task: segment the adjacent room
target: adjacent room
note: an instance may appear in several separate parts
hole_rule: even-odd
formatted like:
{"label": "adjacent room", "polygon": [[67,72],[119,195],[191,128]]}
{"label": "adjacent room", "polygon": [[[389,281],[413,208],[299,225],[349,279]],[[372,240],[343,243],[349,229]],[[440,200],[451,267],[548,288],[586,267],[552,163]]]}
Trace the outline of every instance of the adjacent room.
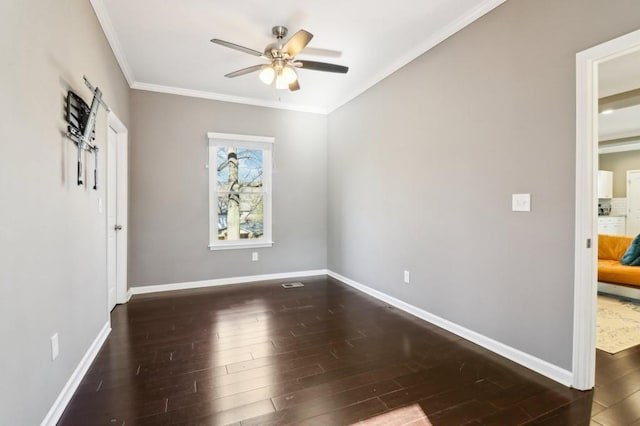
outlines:
{"label": "adjacent room", "polygon": [[[439,0],[373,6],[366,2],[271,2],[75,0],[44,2],[4,1],[0,6],[0,42],[5,58],[0,74],[0,229],[1,339],[5,353],[0,392],[2,425],[258,424],[422,424],[426,425],[503,424],[625,425],[640,421],[640,344],[601,349],[597,332],[604,323],[596,308],[599,294],[635,307],[637,287],[599,275],[606,245],[611,268],[636,268],[620,264],[640,230],[629,182],[640,168],[639,134],[619,126],[638,108],[639,72],[617,86],[597,79],[621,57],[627,69],[640,66],[640,3],[634,0]],[[632,319],[625,326],[632,337],[640,333]]]}
{"label": "adjacent room", "polygon": [[[636,238],[640,233],[640,217],[637,213],[640,200],[640,144],[640,53],[630,53],[607,61],[598,67],[598,165],[597,186],[598,208],[598,292],[597,343],[600,359],[596,372],[600,378],[601,390],[610,386],[604,384],[612,379],[605,366],[612,360],[626,358],[640,342],[640,269],[636,266],[640,261],[635,261],[637,243]],[[630,363],[631,368],[635,368],[635,363]]]}

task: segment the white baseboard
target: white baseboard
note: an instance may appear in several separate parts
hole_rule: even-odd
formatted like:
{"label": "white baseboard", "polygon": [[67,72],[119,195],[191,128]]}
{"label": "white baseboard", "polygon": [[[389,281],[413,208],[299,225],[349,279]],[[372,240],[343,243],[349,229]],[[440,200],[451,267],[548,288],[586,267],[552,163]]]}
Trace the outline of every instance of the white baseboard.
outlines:
{"label": "white baseboard", "polygon": [[80,383],[108,336],[111,330],[110,320],[108,320],[82,358],[45,417],[40,426],[54,426],[59,420]]}
{"label": "white baseboard", "polygon": [[504,357],[553,380],[569,387],[573,382],[573,374],[569,371],[526,353],[485,336],[454,323],[393,297],[329,270],[328,275],[352,287],[386,303],[442,328]]}
{"label": "white baseboard", "polygon": [[598,292],[600,292],[618,296],[640,300],[640,288],[633,288],[607,283],[602,282],[598,282]]}
{"label": "white baseboard", "polygon": [[287,279],[323,275],[327,275],[328,271],[325,269],[313,270],[284,273],[268,274],[207,280],[190,282],[144,286],[130,287],[129,290],[132,295],[179,290],[193,289],[217,286],[237,284],[243,284],[253,282],[280,279]]}

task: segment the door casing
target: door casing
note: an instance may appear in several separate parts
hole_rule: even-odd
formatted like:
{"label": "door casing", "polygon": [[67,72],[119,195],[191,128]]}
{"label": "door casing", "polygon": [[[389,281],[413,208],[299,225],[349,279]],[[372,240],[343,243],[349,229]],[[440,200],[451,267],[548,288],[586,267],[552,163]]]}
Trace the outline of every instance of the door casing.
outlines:
{"label": "door casing", "polygon": [[595,382],[595,352],[597,276],[597,187],[596,180],[598,164],[598,119],[598,64],[640,50],[640,29],[581,52],[576,55],[576,149],[575,238],[573,341],[572,378],[573,387],[582,390],[592,389]]}

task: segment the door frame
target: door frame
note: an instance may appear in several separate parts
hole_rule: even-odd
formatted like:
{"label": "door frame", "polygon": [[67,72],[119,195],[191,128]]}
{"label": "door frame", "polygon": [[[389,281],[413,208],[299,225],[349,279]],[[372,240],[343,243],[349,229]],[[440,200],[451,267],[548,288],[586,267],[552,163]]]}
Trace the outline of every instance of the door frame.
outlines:
{"label": "door frame", "polygon": [[595,354],[597,302],[597,250],[592,249],[597,247],[597,186],[594,181],[598,170],[598,65],[603,62],[640,50],[640,29],[581,52],[576,55],[576,144],[575,249],[573,337],[572,384],[574,388],[582,390],[592,389],[595,382]]}
{"label": "door frame", "polygon": [[[107,120],[107,133],[110,128],[114,130],[116,135],[116,143],[117,149],[116,156],[116,173],[118,177],[116,181],[117,200],[116,201],[116,214],[118,225],[122,225],[122,230],[118,232],[118,236],[116,239],[116,252],[117,254],[116,265],[118,265],[116,273],[116,304],[126,303],[129,297],[127,286],[127,278],[128,204],[128,130],[119,118],[110,110]],[[106,173],[105,197],[108,203],[108,195],[109,187],[112,177]],[[109,147],[107,134],[107,141],[105,144],[107,153],[106,158],[105,167],[107,171],[109,170],[108,163],[110,157],[108,154]],[[110,245],[110,241],[107,233],[107,256],[105,260],[108,268],[109,267],[108,258]],[[107,214],[105,214],[105,225],[108,234],[108,212],[109,206],[107,206]]]}

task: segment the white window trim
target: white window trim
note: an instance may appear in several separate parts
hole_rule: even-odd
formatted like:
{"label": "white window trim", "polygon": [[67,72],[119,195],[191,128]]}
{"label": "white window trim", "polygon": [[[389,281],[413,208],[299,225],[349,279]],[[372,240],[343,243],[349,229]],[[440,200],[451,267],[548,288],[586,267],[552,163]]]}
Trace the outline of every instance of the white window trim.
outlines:
{"label": "white window trim", "polygon": [[[209,250],[218,250],[241,249],[272,247],[273,243],[272,236],[272,158],[274,137],[232,134],[207,132],[209,153],[208,157],[209,181]],[[228,241],[224,240],[218,240],[218,225],[217,198],[214,191],[217,183],[216,154],[215,147],[219,145],[249,147],[263,150],[263,184],[265,196],[263,198],[264,220],[262,237],[257,239],[237,240]]]}

